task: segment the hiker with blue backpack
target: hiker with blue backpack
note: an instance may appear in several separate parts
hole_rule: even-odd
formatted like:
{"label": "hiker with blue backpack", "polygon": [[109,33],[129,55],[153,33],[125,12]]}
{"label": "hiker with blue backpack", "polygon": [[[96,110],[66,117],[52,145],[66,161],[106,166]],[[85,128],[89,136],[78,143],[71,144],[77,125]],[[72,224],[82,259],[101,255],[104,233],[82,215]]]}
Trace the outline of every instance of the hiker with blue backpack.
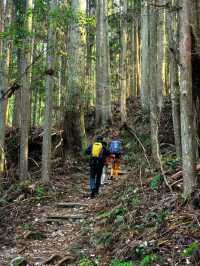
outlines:
{"label": "hiker with blue backpack", "polygon": [[106,147],[105,143],[102,136],[98,136],[93,144],[90,144],[86,150],[86,154],[89,155],[90,155],[90,178],[89,182],[91,194],[90,196],[91,198],[95,198],[96,195],[98,195],[100,186],[101,184],[101,178],[104,165],[105,165],[107,156],[109,156],[109,151]]}
{"label": "hiker with blue backpack", "polygon": [[118,177],[120,169],[120,159],[122,152],[122,145],[121,141],[116,138],[110,142],[109,150],[110,154],[109,159],[111,166],[110,178],[111,180],[116,177]]}

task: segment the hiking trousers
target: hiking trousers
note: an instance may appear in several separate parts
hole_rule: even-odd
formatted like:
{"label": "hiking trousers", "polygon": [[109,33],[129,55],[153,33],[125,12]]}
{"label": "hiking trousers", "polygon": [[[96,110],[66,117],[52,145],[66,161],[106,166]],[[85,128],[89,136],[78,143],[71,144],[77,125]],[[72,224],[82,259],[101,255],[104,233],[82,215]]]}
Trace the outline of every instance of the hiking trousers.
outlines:
{"label": "hiking trousers", "polygon": [[110,176],[114,177],[118,177],[119,176],[120,166],[120,158],[118,156],[112,155],[110,156],[111,170]]}
{"label": "hiking trousers", "polygon": [[99,161],[97,160],[93,160],[95,161],[91,162],[90,167],[90,182],[89,182],[91,192],[92,191],[94,191],[98,193],[100,185],[101,185],[101,179],[103,168],[104,165]]}

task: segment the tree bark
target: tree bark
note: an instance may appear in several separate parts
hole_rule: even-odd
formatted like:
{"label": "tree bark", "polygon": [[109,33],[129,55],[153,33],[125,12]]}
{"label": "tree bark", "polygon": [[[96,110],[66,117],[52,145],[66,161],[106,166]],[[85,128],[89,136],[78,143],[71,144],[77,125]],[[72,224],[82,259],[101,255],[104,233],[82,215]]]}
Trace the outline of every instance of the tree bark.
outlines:
{"label": "tree bark", "polygon": [[[160,112],[161,112],[163,103],[163,99],[164,83],[164,66],[163,68],[164,62],[164,35],[165,37],[164,28],[164,8],[159,7],[158,9],[157,28],[157,104]],[[161,6],[165,5],[165,0],[159,0],[155,3]]]}
{"label": "tree bark", "polygon": [[[5,38],[0,40],[0,98],[2,98],[2,94],[8,89],[9,69],[10,57],[11,44],[10,41]],[[5,137],[6,119],[7,99],[1,99],[0,102],[0,178],[2,178],[4,174],[5,168]],[[5,1],[7,2],[1,3],[0,4],[0,32],[4,32],[5,28],[10,26],[11,22],[11,16],[12,4],[10,0]]]}
{"label": "tree bark", "polygon": [[[31,61],[31,54],[32,50],[30,37],[26,35],[22,41],[23,41],[23,45],[21,58],[22,76],[21,101],[21,109],[20,116],[21,124],[20,147],[20,179],[26,179],[28,176],[28,139],[29,135],[30,117],[30,92],[31,76],[30,69],[27,70],[27,67],[30,65]],[[32,29],[32,16],[30,12],[31,9],[32,11],[32,7],[33,5],[32,0],[26,0],[26,4],[25,11],[24,15],[28,15],[27,16],[26,20],[24,17],[24,29],[28,32],[26,33],[31,33]]]}
{"label": "tree bark", "polygon": [[[47,184],[50,180],[51,170],[51,164],[50,166],[51,158],[51,140],[52,118],[52,101],[54,82],[54,76],[52,75],[48,75],[46,81],[46,89],[45,110],[44,131],[43,135],[42,152],[42,181]],[[55,58],[54,60],[55,52],[55,30],[52,23],[51,23],[49,18],[48,38],[48,42],[47,63],[47,68],[53,70],[54,72],[55,64]],[[56,0],[51,0],[50,3],[50,12],[53,12],[56,7]]]}
{"label": "tree bark", "polygon": [[127,62],[127,20],[126,16],[127,12],[127,2],[128,1],[125,0],[121,1],[122,8],[121,19],[121,51],[120,58],[120,89],[121,93],[120,104],[120,108],[121,122],[122,124],[126,123],[127,119],[126,101],[127,97],[127,87],[126,89],[127,84],[126,80]]}
{"label": "tree bark", "polygon": [[[87,51],[86,70],[86,91],[87,97],[86,106],[88,110],[90,106],[94,106],[95,102],[95,88],[94,83],[92,77],[92,70],[93,64],[92,55],[93,49],[95,45],[95,36],[93,33],[93,32],[95,29],[93,25],[89,25],[86,30],[87,30],[86,40],[87,44]],[[94,1],[90,0],[87,0],[87,16],[91,17],[95,17],[95,9],[96,9]]]}
{"label": "tree bark", "polygon": [[149,52],[149,11],[148,2],[147,0],[143,0],[141,8],[141,93],[141,100],[142,108],[144,111],[148,111],[150,102],[149,101],[150,96],[149,79]]}
{"label": "tree bark", "polygon": [[[84,147],[86,139],[85,127],[84,122],[84,106],[83,95],[85,83],[84,81],[85,55],[84,57],[85,50],[85,46],[84,39],[85,33],[77,21],[77,19],[72,19],[69,27],[68,56],[69,54],[67,65],[67,87],[68,91],[67,100],[67,109],[65,114],[64,127],[65,136],[64,139],[65,152],[72,151],[76,152],[80,151],[82,147]],[[85,0],[72,0],[71,5],[72,10],[75,17],[77,17],[79,12],[86,13],[86,4]]]}
{"label": "tree bark", "polygon": [[193,112],[192,103],[192,77],[191,54],[191,24],[190,1],[186,0],[182,0],[180,4],[181,4],[180,17],[180,65],[181,63],[180,72],[180,96],[181,118],[181,129],[182,151],[183,174],[184,184],[184,193],[185,197],[189,197],[194,190],[196,185],[195,170],[195,163],[194,140]]}
{"label": "tree bark", "polygon": [[149,47],[150,53],[150,74],[149,78],[150,88],[150,112],[151,134],[151,142],[152,154],[153,158],[156,163],[159,163],[159,154],[160,156],[159,145],[158,135],[159,127],[159,120],[157,102],[157,62],[156,58],[157,52],[157,38],[156,40],[157,32],[157,14],[155,6],[151,5],[153,6],[150,6],[150,24],[149,22],[150,28],[149,26],[150,34],[150,49]]}
{"label": "tree bark", "polygon": [[[169,40],[169,54],[170,62],[169,66],[170,72],[170,93],[172,105],[172,113],[173,121],[174,137],[175,141],[176,153],[177,157],[181,157],[181,134],[180,113],[180,91],[178,73],[178,53],[179,55],[178,46],[178,30],[177,12],[168,12],[167,17],[167,24]],[[177,4],[177,0],[173,3],[172,2],[172,7]]]}
{"label": "tree bark", "polygon": [[108,47],[108,37],[107,28],[108,30],[107,21],[107,13],[106,15],[107,6],[106,8],[107,1],[103,0],[97,0],[96,25],[96,126],[104,126],[111,121],[111,100],[110,96],[109,75],[109,63],[108,52],[109,54]]}

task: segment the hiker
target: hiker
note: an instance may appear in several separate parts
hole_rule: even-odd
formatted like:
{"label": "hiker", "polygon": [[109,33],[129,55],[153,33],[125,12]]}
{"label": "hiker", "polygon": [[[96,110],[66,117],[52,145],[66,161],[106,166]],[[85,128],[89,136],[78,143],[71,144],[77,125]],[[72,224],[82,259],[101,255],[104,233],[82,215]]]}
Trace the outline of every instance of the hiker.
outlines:
{"label": "hiker", "polygon": [[91,198],[93,198],[99,193],[99,189],[101,184],[101,177],[104,165],[106,161],[106,159],[109,154],[109,152],[106,147],[105,142],[103,142],[103,138],[102,136],[98,136],[97,135],[96,140],[93,144],[89,145],[87,149],[86,150],[86,154],[89,155],[90,155],[90,182]]}
{"label": "hiker", "polygon": [[[107,157],[103,158],[104,162],[104,164],[101,177],[101,185],[103,185],[107,183],[107,174],[108,164],[108,160],[109,156],[105,156]],[[103,145],[107,150],[107,144],[104,140]]]}
{"label": "hiker", "polygon": [[111,169],[110,178],[111,180],[116,177],[118,177],[120,169],[120,160],[122,152],[122,144],[120,140],[117,140],[117,137],[110,142],[109,151],[110,153],[109,160],[111,164]]}

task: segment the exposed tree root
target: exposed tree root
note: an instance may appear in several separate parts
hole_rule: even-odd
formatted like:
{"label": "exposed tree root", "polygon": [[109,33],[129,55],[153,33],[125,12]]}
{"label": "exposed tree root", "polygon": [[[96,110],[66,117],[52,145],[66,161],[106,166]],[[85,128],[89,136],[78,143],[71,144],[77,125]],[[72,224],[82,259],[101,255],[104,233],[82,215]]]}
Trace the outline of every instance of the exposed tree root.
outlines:
{"label": "exposed tree root", "polygon": [[68,265],[65,263],[70,263],[68,262],[74,260],[74,257],[67,255],[69,256],[67,256],[57,263],[55,266],[57,266]]}
{"label": "exposed tree root", "polygon": [[42,263],[41,266],[51,263],[56,260],[60,260],[62,258],[57,254],[53,254],[53,255]]}

